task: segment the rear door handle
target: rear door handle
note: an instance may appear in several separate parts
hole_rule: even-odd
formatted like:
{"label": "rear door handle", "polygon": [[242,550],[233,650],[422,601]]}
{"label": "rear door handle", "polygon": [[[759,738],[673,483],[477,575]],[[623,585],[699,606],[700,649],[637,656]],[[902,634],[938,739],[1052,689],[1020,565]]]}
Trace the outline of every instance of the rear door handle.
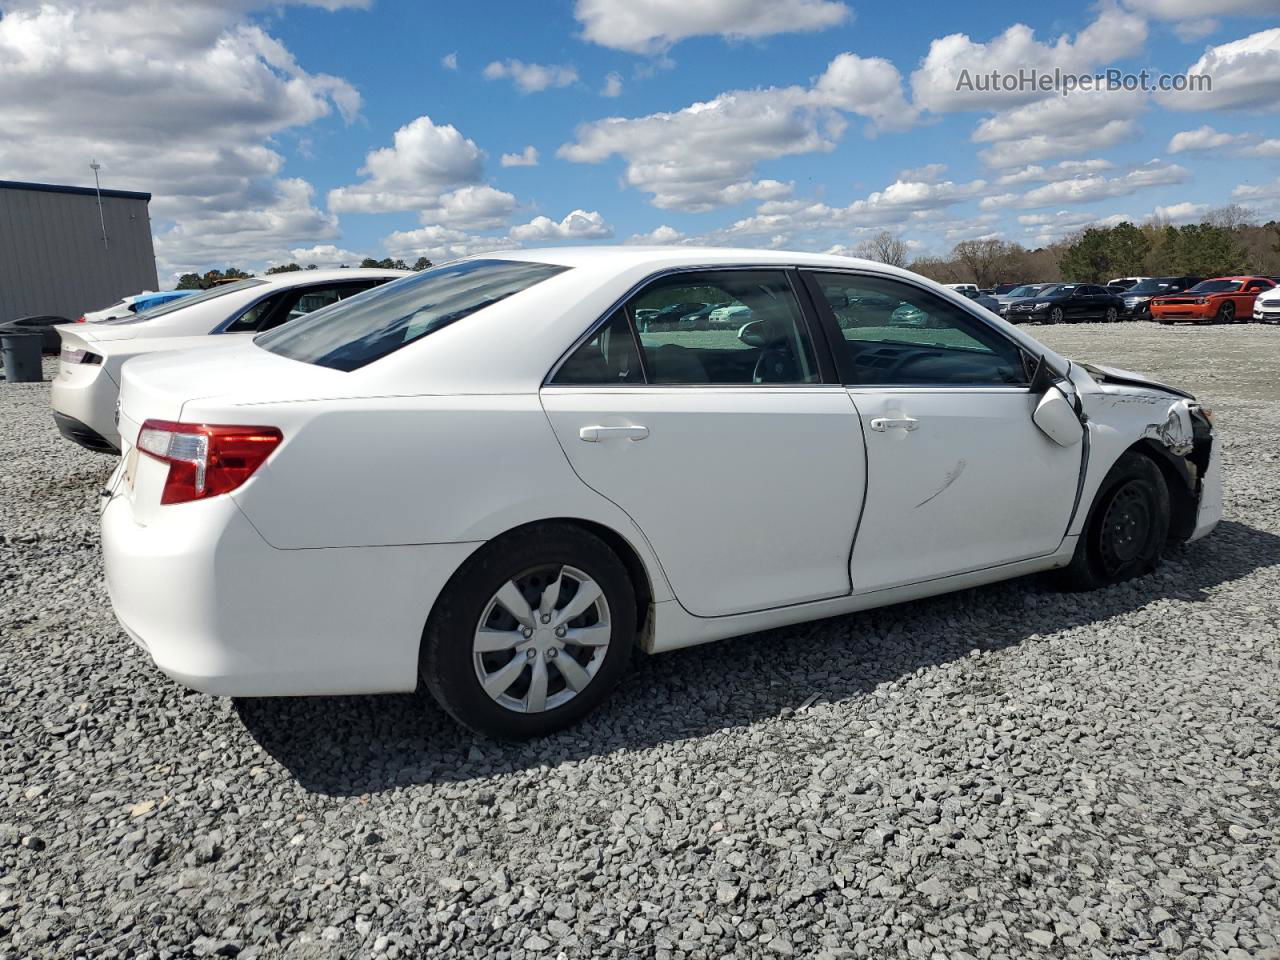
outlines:
{"label": "rear door handle", "polygon": [[645,439],[649,434],[648,428],[642,425],[612,426],[593,425],[580,428],[579,433],[580,439],[587,442],[597,442],[610,439],[628,439],[634,441]]}
{"label": "rear door handle", "polygon": [[870,427],[873,431],[880,432],[885,432],[890,429],[895,428],[901,428],[911,432],[918,428],[918,420],[910,417],[903,417],[901,418],[875,418],[870,421]]}

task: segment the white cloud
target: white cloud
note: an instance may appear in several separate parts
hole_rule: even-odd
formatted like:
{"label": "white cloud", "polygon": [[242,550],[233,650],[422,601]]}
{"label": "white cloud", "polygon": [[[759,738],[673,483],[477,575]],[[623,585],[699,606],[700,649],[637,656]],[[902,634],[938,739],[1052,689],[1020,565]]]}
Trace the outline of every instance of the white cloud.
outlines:
{"label": "white cloud", "polygon": [[288,258],[273,262],[269,265],[293,262],[305,267],[313,264],[319,268],[332,268],[346,265],[353,266],[358,264],[364,259],[364,255],[332,244],[317,244],[309,247],[301,247],[290,249]]}
{"label": "white cloud", "polygon": [[903,98],[900,75],[889,62],[839,54],[810,89],[797,86],[728,92],[677,111],[632,118],[612,117],[579,126],[575,140],[560,147],[559,155],[573,162],[599,163],[617,154],[626,160],[623,182],[652,195],[652,203],[659,208],[703,211],[749,199],[765,200],[787,194],[791,187],[775,180],[756,180],[756,164],[784,156],[831,151],[846,127],[845,112],[860,115],[889,128],[909,123],[915,114]]}
{"label": "white cloud", "polygon": [[1280,198],[1280,177],[1270,182],[1258,184],[1241,184],[1234,188],[1231,195],[1234,200],[1245,201],[1270,200]]}
{"label": "white cloud", "polygon": [[761,203],[753,216],[741,219],[712,236],[721,242],[744,236],[765,236],[796,231],[813,232],[901,223],[908,216],[932,217],[938,211],[978,196],[987,186],[983,179],[960,184],[950,181],[927,182],[898,180],[883,189],[842,207],[833,207],[817,201],[796,199]]}
{"label": "white cloud", "polygon": [[932,163],[916,168],[910,168],[900,171],[897,177],[898,180],[932,183],[940,179],[947,169],[946,163]]}
{"label": "white cloud", "polygon": [[1210,18],[1199,19],[1182,21],[1174,24],[1173,29],[1176,35],[1183,41],[1189,43],[1203,38],[1216,31],[1220,25],[1217,20]]}
{"label": "white cloud", "polygon": [[1129,195],[1151,187],[1181,183],[1189,179],[1189,172],[1181,166],[1152,161],[1121,176],[1111,178],[1100,176],[1087,176],[1058,181],[1028,191],[1015,204],[1022,209],[1070,204],[1080,204]]}
{"label": "white cloud", "polygon": [[1275,0],[1126,0],[1127,5],[1135,11],[1160,19],[1174,20],[1203,18],[1209,16],[1280,14],[1280,4]]}
{"label": "white cloud", "polygon": [[414,210],[434,203],[441,194],[450,188],[479,181],[481,175],[483,154],[473,141],[466,138],[452,125],[436,125],[429,116],[421,116],[396,131],[392,146],[371,150],[359,172],[367,178],[359,183],[330,190],[328,197],[329,208],[337,212],[359,212],[363,213]]}
{"label": "white cloud", "polygon": [[458,68],[458,57],[456,52],[450,52],[441,58],[441,65],[446,69],[456,71]]}
{"label": "white cloud", "polygon": [[423,255],[436,264],[462,257],[512,248],[518,246],[507,236],[498,237],[472,236],[464,231],[440,225],[429,225],[414,230],[396,231],[383,239],[384,248],[389,256],[410,262]]}
{"label": "white cloud", "polygon": [[634,53],[658,53],[685,38],[702,35],[718,35],[732,39],[757,38],[775,34],[818,31],[841,24],[850,18],[851,13],[845,4],[831,0],[672,0],[576,0],[575,17],[583,25],[583,38],[600,45]]}
{"label": "white cloud", "polygon": [[1280,157],[1280,139],[1274,139],[1265,140],[1246,148],[1243,152],[1248,155],[1263,157]]}
{"label": "white cloud", "polygon": [[1146,20],[1112,5],[1103,8],[1096,19],[1072,40],[1063,34],[1051,44],[1036,40],[1033,29],[1023,24],[1015,24],[987,43],[973,41],[968,35],[957,33],[933,40],[921,65],[910,77],[916,105],[936,112],[993,109],[1029,102],[1044,96],[1045,91],[1033,89],[1004,90],[1001,84],[985,84],[996,89],[980,89],[993,72],[1009,76],[1031,68],[1050,74],[1056,69],[1073,73],[1085,72],[1141,51],[1147,36]]}
{"label": "white cloud", "polygon": [[517,59],[509,59],[505,61],[493,61],[484,68],[483,75],[488,79],[510,78],[521,93],[540,92],[550,88],[560,88],[567,87],[577,82],[578,74],[574,67],[565,65],[545,65],[533,63],[525,63]]}
{"label": "white cloud", "polygon": [[621,95],[623,87],[623,81],[621,75],[616,72],[611,72],[606,76],[604,84],[600,92],[601,96],[608,98],[615,98]]}
{"label": "white cloud", "polygon": [[1000,112],[980,122],[971,137],[975,142],[995,144],[979,154],[992,167],[1006,167],[1040,163],[1058,156],[1095,152],[1133,137],[1137,132],[1136,115],[1146,108],[1147,98],[1139,92],[1113,91],[1093,91],[1074,94],[1068,97],[1052,96]]}
{"label": "white cloud", "polygon": [[599,239],[613,236],[613,229],[598,212],[575,209],[558,222],[544,216],[539,216],[526,224],[513,227],[510,231],[511,238],[523,244],[538,242],[550,242],[577,239]]}
{"label": "white cloud", "polygon": [[1192,80],[1199,74],[1211,82],[1211,89],[1161,92],[1156,94],[1157,101],[1167,108],[1179,110],[1252,109],[1267,111],[1280,110],[1280,27],[1256,33],[1238,40],[1209,48],[1186,72]]}
{"label": "white cloud", "polygon": [[998,177],[996,183],[1001,186],[1008,186],[1029,183],[1036,183],[1089,174],[1111,169],[1114,164],[1099,158],[1076,161],[1068,160],[1046,167],[1036,164],[1029,165]]}
{"label": "white cloud", "polygon": [[641,245],[670,245],[679,243],[687,239],[684,234],[674,228],[667,225],[661,225],[646,233],[635,234],[628,238],[627,243]]}
{"label": "white cloud", "polygon": [[200,257],[223,254],[221,215],[244,216],[249,225],[239,246],[229,248],[241,265],[283,254],[288,243],[320,238],[334,229],[332,220],[311,205],[310,185],[278,177],[284,164],[277,138],[336,115],[351,121],[360,111],[360,94],[342,78],[305,70],[282,43],[245,17],[262,2],[217,3],[194,0],[71,3],[8,3],[0,20],[0,102],[4,102],[4,136],[0,138],[0,168],[11,178],[77,184],[93,179],[86,165],[91,154],[102,164],[103,186],[153,192],[151,211],[162,268],[208,265]]}
{"label": "white cloud", "polygon": [[534,146],[528,145],[519,153],[505,153],[501,155],[500,161],[501,167],[515,167],[538,166],[539,152]]}
{"label": "white cloud", "polygon": [[511,194],[486,185],[470,185],[442,195],[434,202],[421,208],[419,215],[420,222],[425,225],[440,223],[461,230],[487,230],[501,228],[507,224],[516,207],[516,198]]}
{"label": "white cloud", "polygon": [[1165,206],[1156,206],[1148,219],[1178,223],[1195,222],[1211,209],[1209,204],[1186,202]]}
{"label": "white cloud", "polygon": [[1201,127],[1176,133],[1170,140],[1167,147],[1169,153],[1215,149],[1245,142],[1251,139],[1250,134],[1231,134],[1217,131],[1209,125],[1202,125]]}

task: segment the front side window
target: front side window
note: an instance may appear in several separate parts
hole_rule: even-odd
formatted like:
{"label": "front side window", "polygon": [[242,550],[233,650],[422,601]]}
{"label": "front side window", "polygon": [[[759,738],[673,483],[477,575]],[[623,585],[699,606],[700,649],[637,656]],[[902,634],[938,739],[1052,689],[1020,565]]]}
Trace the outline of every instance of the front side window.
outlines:
{"label": "front side window", "polygon": [[830,309],[842,337],[833,345],[842,352],[841,366],[849,385],[935,385],[958,386],[1019,385],[1028,382],[1022,350],[959,306],[918,287],[889,278],[866,275],[814,273],[813,278],[824,302]]}
{"label": "front side window", "polygon": [[796,384],[820,382],[814,351],[799,304],[784,270],[724,270],[675,274],[655,280],[631,299],[625,307],[637,327],[648,382],[654,384]]}
{"label": "front side window", "polygon": [[524,261],[477,259],[457,262],[426,270],[390,283],[259,335],[254,341],[263,348],[295,360],[346,371],[360,368],[402,347],[569,269],[564,266]]}

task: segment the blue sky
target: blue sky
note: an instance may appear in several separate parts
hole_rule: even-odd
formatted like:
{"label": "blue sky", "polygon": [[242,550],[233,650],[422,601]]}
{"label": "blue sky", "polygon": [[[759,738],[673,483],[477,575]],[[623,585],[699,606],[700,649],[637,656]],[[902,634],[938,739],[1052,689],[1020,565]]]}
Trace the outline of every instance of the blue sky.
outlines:
{"label": "blue sky", "polygon": [[[845,250],[881,228],[901,233],[918,253],[945,253],[958,240],[994,234],[1035,247],[1091,223],[1162,216],[1179,223],[1236,201],[1268,219],[1280,211],[1280,2],[1272,0],[1132,0],[1088,6],[1020,3],[879,5],[833,0],[553,0],[445,5],[389,0],[259,4],[251,0],[58,0],[42,3],[0,1],[0,97],[17,107],[0,158],[7,178],[84,183],[91,154],[103,163],[104,185],[149,190],[162,273],[233,263],[253,267],[294,259],[326,263],[364,255],[442,258],[513,245],[650,240]],[[954,89],[962,70],[1056,68],[1076,73],[1106,70],[1208,74],[1214,89],[1201,93],[967,93]]]}

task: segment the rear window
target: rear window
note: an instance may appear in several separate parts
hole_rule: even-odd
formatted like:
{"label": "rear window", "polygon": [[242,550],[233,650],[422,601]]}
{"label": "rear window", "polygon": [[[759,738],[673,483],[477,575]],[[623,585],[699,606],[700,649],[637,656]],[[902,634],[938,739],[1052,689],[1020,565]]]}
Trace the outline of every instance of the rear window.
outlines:
{"label": "rear window", "polygon": [[344,371],[360,368],[408,344],[568,269],[563,266],[523,261],[482,259],[457,262],[421,272],[300,318],[254,338],[258,346],[288,358]]}
{"label": "rear window", "polygon": [[228,294],[258,286],[265,285],[266,281],[255,278],[248,278],[213,287],[201,293],[176,299],[149,309],[145,309],[142,313],[105,322],[114,325],[126,325],[154,319],[193,305],[215,299]]}

